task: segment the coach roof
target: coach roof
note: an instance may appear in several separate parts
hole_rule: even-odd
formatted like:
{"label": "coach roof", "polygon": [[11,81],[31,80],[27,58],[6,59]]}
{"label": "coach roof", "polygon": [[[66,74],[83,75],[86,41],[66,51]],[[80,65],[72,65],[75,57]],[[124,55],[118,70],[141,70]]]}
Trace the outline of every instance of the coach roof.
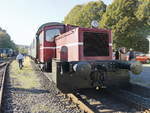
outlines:
{"label": "coach roof", "polygon": [[65,25],[65,24],[57,22],[48,22],[50,23],[46,23],[40,26],[36,34],[36,36],[39,32],[40,31],[46,26],[50,26],[59,25]]}

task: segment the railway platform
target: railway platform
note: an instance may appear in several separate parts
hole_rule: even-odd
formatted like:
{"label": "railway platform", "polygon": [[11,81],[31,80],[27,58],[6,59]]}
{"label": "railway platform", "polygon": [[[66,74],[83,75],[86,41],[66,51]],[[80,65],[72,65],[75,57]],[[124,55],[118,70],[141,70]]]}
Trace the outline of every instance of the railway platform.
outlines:
{"label": "railway platform", "polygon": [[143,64],[143,70],[141,74],[136,76],[135,75],[131,75],[131,80],[130,78],[131,83],[132,83],[144,86],[145,87],[150,88],[150,64]]}

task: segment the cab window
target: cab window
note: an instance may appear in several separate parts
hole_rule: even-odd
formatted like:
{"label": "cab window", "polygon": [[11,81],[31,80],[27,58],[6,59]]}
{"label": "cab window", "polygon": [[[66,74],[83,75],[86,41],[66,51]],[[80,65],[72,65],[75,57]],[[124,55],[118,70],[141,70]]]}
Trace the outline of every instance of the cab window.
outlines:
{"label": "cab window", "polygon": [[47,30],[46,33],[46,41],[52,42],[55,36],[59,35],[60,33],[60,29],[49,29],[51,30]]}

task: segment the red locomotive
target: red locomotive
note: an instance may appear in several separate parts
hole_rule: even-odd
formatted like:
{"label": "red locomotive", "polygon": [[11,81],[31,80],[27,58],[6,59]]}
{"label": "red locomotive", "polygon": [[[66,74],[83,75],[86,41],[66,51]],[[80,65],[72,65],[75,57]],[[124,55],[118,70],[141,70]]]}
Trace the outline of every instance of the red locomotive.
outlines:
{"label": "red locomotive", "polygon": [[57,87],[61,89],[69,89],[90,88],[100,86],[106,86],[110,87],[115,86],[123,86],[129,83],[129,76],[130,75],[129,71],[130,69],[134,73],[141,73],[141,65],[136,62],[133,63],[125,61],[119,61],[113,60],[112,55],[112,41],[111,30],[102,29],[94,28],[84,28],[76,26],[66,25],[55,22],[51,22],[53,23],[48,23],[41,26],[36,33],[36,37],[31,45],[30,50],[30,55],[39,63],[42,70],[49,70],[52,74],[50,75]]}

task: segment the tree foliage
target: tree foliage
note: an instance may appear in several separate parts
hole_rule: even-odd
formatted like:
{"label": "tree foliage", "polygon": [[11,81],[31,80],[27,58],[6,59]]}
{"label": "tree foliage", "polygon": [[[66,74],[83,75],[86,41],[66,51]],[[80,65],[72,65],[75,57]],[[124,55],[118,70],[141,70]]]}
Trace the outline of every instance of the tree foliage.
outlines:
{"label": "tree foliage", "polygon": [[146,23],[150,25],[150,1],[148,0],[139,0],[139,6],[136,13],[136,17],[140,20],[145,20],[148,22]]}
{"label": "tree foliage", "polygon": [[65,24],[77,25],[78,16],[81,9],[82,9],[82,5],[76,5],[69,13],[65,18],[64,21]]}
{"label": "tree foliage", "polygon": [[70,24],[79,26],[84,27],[90,27],[91,25],[91,21],[94,20],[99,20],[97,21],[101,20],[101,18],[106,9],[106,5],[101,1],[100,0],[98,1],[92,1],[86,4],[80,5],[75,6],[69,13],[65,18],[64,23],[66,24]]}
{"label": "tree foliage", "polygon": [[107,7],[106,11],[103,16],[100,22],[100,26],[101,28],[105,28],[112,29],[113,39],[115,48],[121,47],[124,46],[128,48],[133,48],[138,51],[141,51],[146,52],[148,49],[148,42],[145,37],[148,35],[148,31],[150,30],[148,26],[148,16],[150,14],[144,11],[149,9],[147,8],[150,0],[139,0],[141,1],[135,0],[114,0],[114,2],[108,7]]}
{"label": "tree foliage", "polygon": [[21,45],[23,46],[19,45],[17,45],[17,48],[19,52],[24,54],[28,54],[28,47],[26,46]]}
{"label": "tree foliage", "polygon": [[150,1],[148,0],[139,0],[139,6],[135,14],[139,22],[141,23],[139,29],[138,33],[142,33],[140,34],[143,35],[145,37],[148,35],[150,35]]}
{"label": "tree foliage", "polygon": [[90,27],[90,24],[92,20],[98,20],[100,24],[100,28],[101,28],[112,29],[113,43],[114,48],[118,48],[123,46],[129,48],[133,48],[134,50],[146,52],[148,51],[148,42],[146,38],[148,34],[149,36],[150,34],[150,0],[114,0],[113,3],[106,8],[106,6],[103,2],[99,0],[100,1],[93,1],[86,4],[80,5],[75,6],[69,13],[65,18],[64,23],[68,24],[77,25],[83,27]]}
{"label": "tree foliage", "polygon": [[12,40],[11,42],[11,39],[9,35],[6,31],[7,30],[3,30],[1,27],[0,30],[0,48],[7,48],[16,49],[16,46]]}

